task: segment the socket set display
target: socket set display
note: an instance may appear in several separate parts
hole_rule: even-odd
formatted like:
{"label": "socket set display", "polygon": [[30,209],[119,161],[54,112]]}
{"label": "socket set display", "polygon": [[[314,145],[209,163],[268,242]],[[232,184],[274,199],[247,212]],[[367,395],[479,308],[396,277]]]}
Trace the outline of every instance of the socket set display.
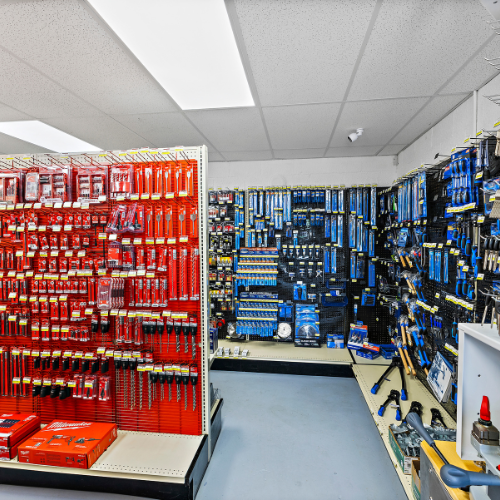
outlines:
{"label": "socket set display", "polygon": [[[18,163],[0,173],[0,390],[2,410],[21,409],[37,413],[45,423],[55,418],[85,419],[116,422],[120,428],[140,431],[201,434],[200,386],[198,382],[202,352],[200,347],[203,316],[200,301],[200,289],[202,285],[200,250],[199,163],[181,151],[151,150],[59,157],[40,155],[24,168]],[[169,415],[159,420],[148,416],[150,411],[156,415]],[[94,400],[98,413],[89,405]]]}

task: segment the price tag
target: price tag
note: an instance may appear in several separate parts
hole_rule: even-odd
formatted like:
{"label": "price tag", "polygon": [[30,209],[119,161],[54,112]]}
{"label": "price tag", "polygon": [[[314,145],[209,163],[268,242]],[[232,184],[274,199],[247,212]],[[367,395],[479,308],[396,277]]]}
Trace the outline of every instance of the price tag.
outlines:
{"label": "price tag", "polygon": [[71,208],[72,204],[72,202],[64,202],[63,204],[63,208]]}
{"label": "price tag", "polygon": [[107,238],[107,234],[105,233],[99,233],[98,235],[98,239],[101,240],[106,240]]}
{"label": "price tag", "polygon": [[117,234],[110,234],[109,239],[111,241],[116,241],[117,239]]}
{"label": "price tag", "polygon": [[135,245],[142,245],[142,238],[134,238],[133,243]]}

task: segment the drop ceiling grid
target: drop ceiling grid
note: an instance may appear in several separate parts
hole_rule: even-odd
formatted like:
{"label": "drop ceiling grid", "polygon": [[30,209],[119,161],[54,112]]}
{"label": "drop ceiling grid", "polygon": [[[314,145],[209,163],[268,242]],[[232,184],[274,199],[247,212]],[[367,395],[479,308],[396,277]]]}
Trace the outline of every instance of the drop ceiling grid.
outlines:
{"label": "drop ceiling grid", "polygon": [[[176,111],[178,108],[156,81],[138,64],[129,55],[114,38],[92,15],[82,2],[75,0],[46,0],[27,4],[15,4],[0,8],[0,24],[9,26],[8,36],[3,35],[0,44],[21,59],[31,65],[43,74],[48,75],[64,88],[108,114],[169,111]],[[34,30],[27,30],[26,26],[35,26]]]}
{"label": "drop ceiling grid", "polygon": [[416,1],[384,0],[382,7],[351,89],[349,99],[425,96],[434,94],[476,50],[491,37],[491,30],[484,19],[484,9],[477,0],[462,0],[458,9],[456,0],[420,0]]}
{"label": "drop ceiling grid", "polygon": [[373,11],[376,0],[339,0],[333,3],[323,0],[308,1],[298,0],[256,0],[251,2],[244,0],[234,0],[254,78],[262,106],[341,101]]}

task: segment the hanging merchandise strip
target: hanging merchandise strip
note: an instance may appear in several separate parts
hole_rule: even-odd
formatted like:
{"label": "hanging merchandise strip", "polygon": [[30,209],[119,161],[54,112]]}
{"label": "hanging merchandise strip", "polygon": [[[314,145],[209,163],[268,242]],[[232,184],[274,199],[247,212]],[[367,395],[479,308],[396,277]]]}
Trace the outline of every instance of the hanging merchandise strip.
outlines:
{"label": "hanging merchandise strip", "polygon": [[66,156],[0,157],[0,377],[0,411],[36,412],[46,423],[56,418],[114,422],[123,430],[189,434],[200,434],[206,430],[203,414],[206,361],[204,336],[206,328],[200,290],[204,282],[203,246],[199,236],[204,231],[201,178],[206,161],[206,147],[169,150],[140,150]]}

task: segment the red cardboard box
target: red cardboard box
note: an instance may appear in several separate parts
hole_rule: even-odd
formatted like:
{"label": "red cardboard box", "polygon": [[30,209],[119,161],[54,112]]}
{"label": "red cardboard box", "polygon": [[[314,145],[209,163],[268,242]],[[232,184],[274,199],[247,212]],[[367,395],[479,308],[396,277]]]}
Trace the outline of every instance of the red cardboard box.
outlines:
{"label": "red cardboard box", "polygon": [[18,443],[27,436],[34,430],[40,428],[40,419],[37,415],[21,413],[5,413],[0,415],[0,447],[11,447]]}
{"label": "red cardboard box", "polygon": [[[11,460],[16,457],[18,452],[18,447],[22,444],[23,440],[19,442],[10,447],[0,447],[0,461],[6,461]],[[38,428],[33,430],[32,430],[30,434],[26,437],[23,439],[26,439],[30,437],[35,434],[38,430]]]}
{"label": "red cardboard box", "polygon": [[117,437],[117,428],[116,424],[88,422],[62,421],[53,421],[19,446],[18,453],[19,462],[63,467],[82,468],[90,468]]}

